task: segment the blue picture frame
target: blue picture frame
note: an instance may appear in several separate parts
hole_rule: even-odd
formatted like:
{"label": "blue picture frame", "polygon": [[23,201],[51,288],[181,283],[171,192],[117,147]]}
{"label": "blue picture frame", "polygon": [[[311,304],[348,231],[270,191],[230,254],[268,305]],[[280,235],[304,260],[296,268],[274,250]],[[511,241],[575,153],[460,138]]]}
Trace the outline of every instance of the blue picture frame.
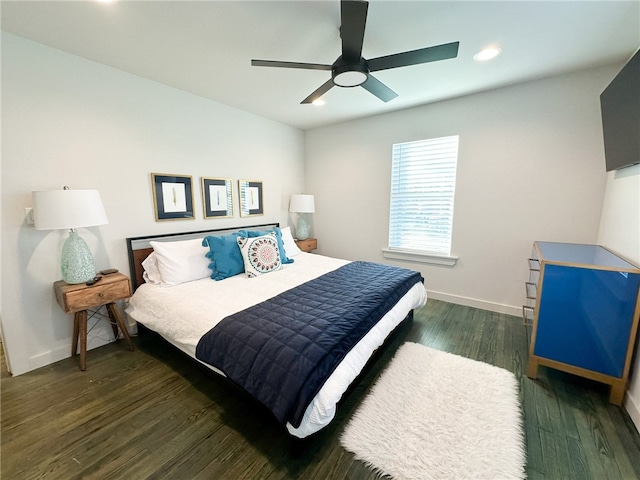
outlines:
{"label": "blue picture frame", "polygon": [[238,180],[239,199],[240,209],[240,216],[243,217],[264,215],[263,192],[263,182],[255,180]]}
{"label": "blue picture frame", "polygon": [[204,219],[217,218],[230,218],[234,216],[233,201],[233,195],[232,180],[227,178],[210,178],[202,177],[201,180],[203,203]]}
{"label": "blue picture frame", "polygon": [[155,214],[156,221],[174,220],[195,219],[193,203],[192,176],[151,173]]}

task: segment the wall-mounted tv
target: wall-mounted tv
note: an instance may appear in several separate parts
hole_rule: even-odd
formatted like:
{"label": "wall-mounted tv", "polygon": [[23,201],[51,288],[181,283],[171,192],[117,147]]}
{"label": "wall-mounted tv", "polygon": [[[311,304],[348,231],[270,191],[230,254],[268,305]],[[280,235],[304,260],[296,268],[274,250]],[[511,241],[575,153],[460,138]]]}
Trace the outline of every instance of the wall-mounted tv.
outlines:
{"label": "wall-mounted tv", "polygon": [[600,97],[606,162],[606,171],[615,170],[635,164],[640,163],[640,50],[638,50],[606,89],[602,93]]}

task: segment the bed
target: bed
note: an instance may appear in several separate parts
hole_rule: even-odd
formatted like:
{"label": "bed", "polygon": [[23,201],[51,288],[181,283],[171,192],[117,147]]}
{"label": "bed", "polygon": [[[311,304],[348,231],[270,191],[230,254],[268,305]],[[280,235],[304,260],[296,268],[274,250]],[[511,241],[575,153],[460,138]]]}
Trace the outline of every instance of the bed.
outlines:
{"label": "bed", "polygon": [[[416,309],[426,304],[426,293],[420,273],[405,269],[366,262],[355,262],[302,252],[296,247],[288,227],[280,229],[277,223],[240,228],[128,238],[127,242],[134,293],[125,309],[128,316],[216,373],[226,377],[268,408],[293,437],[304,438],[317,432],[330,423],[341,398],[391,332]],[[237,274],[238,258],[242,258],[244,271]]]}

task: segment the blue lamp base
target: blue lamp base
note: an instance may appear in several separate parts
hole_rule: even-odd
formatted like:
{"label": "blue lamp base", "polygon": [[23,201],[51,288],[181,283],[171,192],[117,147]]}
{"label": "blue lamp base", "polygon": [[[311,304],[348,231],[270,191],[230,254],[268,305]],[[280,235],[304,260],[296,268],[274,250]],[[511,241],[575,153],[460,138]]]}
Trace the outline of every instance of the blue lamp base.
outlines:
{"label": "blue lamp base", "polygon": [[307,221],[305,213],[300,213],[297,221],[296,230],[296,235],[297,239],[302,240],[306,240],[309,236],[309,225]]}
{"label": "blue lamp base", "polygon": [[96,274],[93,257],[86,242],[81,238],[75,230],[71,230],[68,237],[63,246],[61,260],[61,268],[62,278],[66,283],[73,284],[85,283],[94,278]]}

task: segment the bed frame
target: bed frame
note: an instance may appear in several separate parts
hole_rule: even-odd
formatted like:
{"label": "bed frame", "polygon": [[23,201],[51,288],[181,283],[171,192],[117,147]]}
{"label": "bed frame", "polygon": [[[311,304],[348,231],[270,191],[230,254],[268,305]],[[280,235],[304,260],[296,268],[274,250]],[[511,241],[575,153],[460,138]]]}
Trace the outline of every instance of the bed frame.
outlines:
{"label": "bed frame", "polygon": [[221,229],[205,230],[189,232],[183,232],[134,237],[130,237],[126,239],[132,285],[134,291],[144,283],[142,263],[153,250],[150,244],[151,241],[168,241],[185,240],[197,238],[201,238],[207,235],[222,235],[236,232],[243,229],[266,229],[279,227],[279,223],[269,223],[257,225],[233,227]]}
{"label": "bed frame", "polygon": [[[132,237],[126,239],[133,290],[135,290],[144,283],[142,263],[153,250],[149,241],[165,241],[185,240],[202,237],[208,235],[222,235],[236,232],[242,229],[267,229],[277,227],[280,223],[269,223],[265,224],[188,232]],[[344,393],[338,405],[344,403],[351,393],[359,384],[381,357],[390,350],[394,351],[393,344],[397,347],[404,341],[413,320],[413,310],[411,310],[389,335],[383,344],[375,351],[359,374]],[[302,452],[318,437],[319,431],[302,439],[289,435],[292,442],[292,449],[295,454]],[[174,346],[158,334],[137,323],[139,334],[143,332],[148,336],[156,337],[170,345]],[[239,393],[251,397],[239,387],[229,380],[229,384],[237,388]],[[261,405],[258,401],[254,399],[257,405]]]}

